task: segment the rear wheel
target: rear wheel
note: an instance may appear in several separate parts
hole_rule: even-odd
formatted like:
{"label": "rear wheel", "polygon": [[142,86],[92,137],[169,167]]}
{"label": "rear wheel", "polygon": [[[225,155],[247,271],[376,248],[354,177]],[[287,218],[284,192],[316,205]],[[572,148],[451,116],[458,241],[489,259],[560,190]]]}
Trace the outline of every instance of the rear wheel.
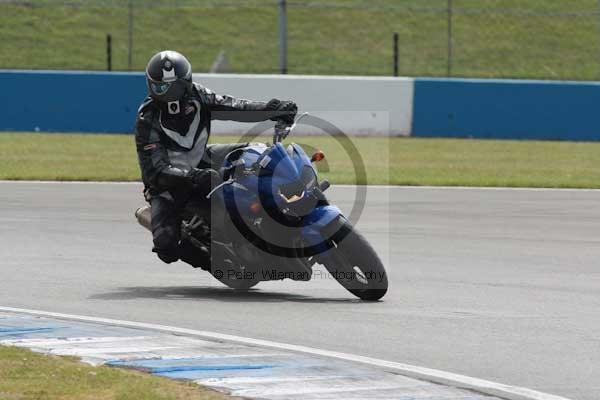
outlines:
{"label": "rear wheel", "polygon": [[223,246],[213,246],[213,251],[216,250],[216,257],[213,258],[213,264],[219,264],[211,266],[211,274],[222,283],[231,288],[238,290],[247,290],[253,287],[261,281],[258,272],[251,271],[247,269],[240,264],[236,255],[228,249]]}
{"label": "rear wheel", "polygon": [[259,280],[254,279],[242,278],[231,277],[226,275],[221,275],[218,273],[212,272],[213,276],[222,283],[231,288],[237,290],[247,290],[253,287],[259,283]]}
{"label": "rear wheel", "polygon": [[340,218],[335,224],[337,229],[331,240],[332,247],[329,251],[330,255],[324,265],[329,273],[333,275],[338,282],[351,293],[363,300],[373,301],[381,299],[386,293],[388,288],[387,274],[381,260],[367,240],[349,223],[344,219]]}

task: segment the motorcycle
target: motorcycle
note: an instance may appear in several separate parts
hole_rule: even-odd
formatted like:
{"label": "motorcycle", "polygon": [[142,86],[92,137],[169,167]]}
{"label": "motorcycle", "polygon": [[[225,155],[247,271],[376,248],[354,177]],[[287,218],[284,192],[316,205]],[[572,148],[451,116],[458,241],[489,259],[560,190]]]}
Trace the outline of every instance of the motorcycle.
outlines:
{"label": "motorcycle", "polygon": [[[292,143],[286,147],[282,143],[294,129],[304,114],[291,125],[279,121],[275,124],[272,144],[253,143],[228,153],[219,171],[223,181],[197,202],[191,201],[183,213],[181,230],[182,239],[197,252],[209,254],[209,261],[200,266],[225,285],[235,289],[246,290],[263,281],[289,279],[307,281],[313,277],[313,267],[318,263],[324,266],[328,273],[350,292],[363,300],[378,300],[386,294],[388,287],[387,275],[381,260],[368,242],[346,218],[338,207],[329,203],[324,193],[331,186],[326,179],[319,182],[316,168],[312,164],[323,160],[324,154],[318,150],[310,158],[299,145]],[[151,211],[149,205],[135,211],[138,223],[150,230]],[[202,201],[211,201],[208,206]]]}

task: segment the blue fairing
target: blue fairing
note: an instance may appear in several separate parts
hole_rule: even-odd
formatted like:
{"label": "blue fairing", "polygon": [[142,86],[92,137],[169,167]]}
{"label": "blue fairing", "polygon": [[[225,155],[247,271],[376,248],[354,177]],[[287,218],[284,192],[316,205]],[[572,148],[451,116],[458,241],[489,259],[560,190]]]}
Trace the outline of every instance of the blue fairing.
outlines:
{"label": "blue fairing", "polygon": [[[250,205],[258,200],[258,176],[254,175],[250,175],[242,177],[238,177],[236,184],[225,186],[222,194],[223,200],[228,209],[236,209],[243,213],[245,210],[246,212],[250,209]],[[269,148],[263,144],[254,144],[245,148],[243,154],[240,158],[244,163],[244,168],[250,168],[257,163],[259,159]],[[230,161],[226,160],[223,167],[231,167],[232,165]]]}
{"label": "blue fairing", "polygon": [[323,229],[337,218],[344,215],[338,207],[331,205],[324,206],[316,207],[311,214],[305,217],[305,225],[302,231],[302,236],[307,243],[312,246],[321,246],[319,253],[326,251],[327,248],[325,240],[329,238],[324,237],[322,233]]}
{"label": "blue fairing", "polygon": [[[244,163],[244,168],[250,168],[255,164],[261,165],[263,172],[260,177],[253,175],[238,177],[236,185],[231,185],[224,190],[225,202],[233,205],[232,200],[237,204],[239,210],[246,210],[249,205],[260,197],[261,203],[264,208],[280,208],[284,206],[284,201],[279,195],[280,187],[300,180],[304,169],[308,168],[316,178],[316,171],[307,155],[299,145],[292,144],[286,149],[280,142],[273,146],[269,147],[262,144],[254,144],[247,147],[244,153],[240,158]],[[230,167],[231,163],[227,160],[223,166]]]}
{"label": "blue fairing", "polygon": [[[260,174],[245,174],[236,176],[236,183],[224,187],[222,196],[229,210],[237,209],[240,216],[249,215],[251,205],[259,201],[263,209],[280,210],[287,206],[281,195],[280,189],[286,185],[292,185],[314,177],[316,183],[316,172],[309,158],[299,145],[292,144],[285,148],[280,142],[272,146],[257,144],[249,145],[239,159],[243,161],[244,167],[248,169],[260,165]],[[322,229],[343,214],[338,207],[331,205],[322,205],[314,208],[303,219],[303,227],[301,233],[305,243],[310,246],[325,246],[324,239],[321,233]],[[224,167],[230,167],[231,163],[226,161]],[[314,188],[305,192],[310,193]],[[325,251],[326,247],[321,250]]]}
{"label": "blue fairing", "polygon": [[[309,159],[299,145],[293,144],[286,149],[281,143],[277,143],[269,152],[265,154],[259,161],[264,161],[265,165],[265,169],[271,172],[271,174],[261,176],[259,190],[263,199],[268,199],[273,203],[268,205],[280,208],[284,206],[284,201],[279,195],[279,189],[284,185],[299,181],[305,168],[310,169],[316,178],[316,172]],[[270,159],[268,163],[265,162]]]}

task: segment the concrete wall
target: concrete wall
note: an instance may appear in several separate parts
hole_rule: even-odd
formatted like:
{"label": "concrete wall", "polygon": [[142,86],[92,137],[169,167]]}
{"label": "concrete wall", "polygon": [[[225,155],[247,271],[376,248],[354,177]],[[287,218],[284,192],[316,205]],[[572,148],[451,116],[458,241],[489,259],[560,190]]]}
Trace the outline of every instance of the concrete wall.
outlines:
{"label": "concrete wall", "polygon": [[521,139],[600,140],[600,117],[598,110],[600,103],[600,84],[591,82],[565,82],[543,81],[504,80],[447,79],[415,79],[414,110],[412,136]]}
{"label": "concrete wall", "polygon": [[[306,111],[331,123],[346,133],[356,135],[406,135],[436,137],[458,137],[528,139],[600,140],[600,121],[595,110],[600,102],[600,83],[537,81],[409,78],[255,75],[195,74],[194,79],[217,92],[244,98],[268,100],[273,97],[296,100],[301,112]],[[69,72],[51,71],[0,71],[0,130],[128,133],[132,131],[138,106],[147,94],[143,73]],[[219,121],[214,124],[214,133],[244,133],[253,125]],[[320,129],[308,126],[299,126],[298,133],[322,134]]]}
{"label": "concrete wall", "polygon": [[[194,79],[218,93],[229,94],[244,98],[268,99],[272,98],[293,99],[300,106],[300,112],[308,111],[312,115],[325,119],[348,134],[359,135],[410,135],[412,119],[413,80],[409,78],[365,77],[330,77],[310,76],[195,74]],[[244,125],[232,123],[216,123],[216,132],[229,132],[242,133],[248,128]],[[314,128],[298,126],[297,133],[319,133]]]}
{"label": "concrete wall", "polygon": [[1,71],[0,76],[0,130],[29,131],[92,132],[129,132],[133,130],[137,108],[145,96],[146,87],[143,74],[135,73],[114,73],[34,71]]}
{"label": "concrete wall", "polygon": [[[1,71],[0,76],[0,86],[2,90],[0,130],[30,131],[97,132],[127,133],[133,130],[136,110],[147,93],[143,73],[126,73],[30,71]],[[355,78],[292,76],[234,75],[195,74],[194,79],[217,92],[251,99],[268,100],[274,97],[295,100],[299,105],[302,112],[307,111],[332,123],[349,134],[409,135],[411,126],[413,89],[412,80],[405,78]],[[252,125],[219,121],[214,124],[213,133],[244,133]],[[297,133],[322,133],[317,128],[301,127]]]}

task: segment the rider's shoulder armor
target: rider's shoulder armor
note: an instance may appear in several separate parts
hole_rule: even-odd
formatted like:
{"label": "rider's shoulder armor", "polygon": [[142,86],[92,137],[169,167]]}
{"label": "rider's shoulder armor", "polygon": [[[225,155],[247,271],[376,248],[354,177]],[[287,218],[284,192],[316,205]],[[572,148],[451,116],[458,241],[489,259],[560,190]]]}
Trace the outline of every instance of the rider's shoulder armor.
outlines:
{"label": "rider's shoulder armor", "polygon": [[204,105],[209,105],[213,103],[214,102],[214,98],[216,95],[213,91],[208,88],[207,88],[200,84],[194,82],[193,84],[195,97]]}
{"label": "rider's shoulder armor", "polygon": [[147,97],[138,109],[137,114],[137,120],[143,120],[149,123],[151,123],[158,110],[156,105],[154,101],[151,97]]}
{"label": "rider's shoulder armor", "polygon": [[200,94],[204,94],[213,93],[211,90],[198,83],[194,82],[193,85],[194,89]]}

